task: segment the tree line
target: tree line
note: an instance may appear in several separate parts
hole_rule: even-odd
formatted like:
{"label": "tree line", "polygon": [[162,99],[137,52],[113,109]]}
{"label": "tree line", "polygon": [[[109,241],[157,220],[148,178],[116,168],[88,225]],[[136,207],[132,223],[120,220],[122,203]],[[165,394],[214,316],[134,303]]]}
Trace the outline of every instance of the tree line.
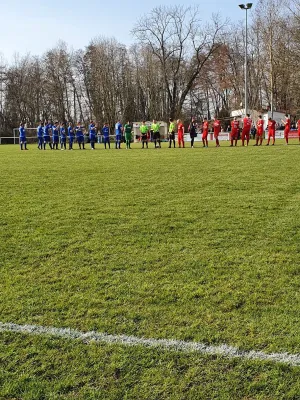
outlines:
{"label": "tree line", "polygon": [[[193,116],[197,118],[217,116],[222,119],[228,117],[231,110],[243,108],[244,90],[245,34],[243,13],[239,21],[222,20],[219,15],[213,15],[209,22],[202,21],[200,9],[196,7],[172,6],[155,8],[147,15],[138,20],[131,31],[136,41],[130,48],[112,38],[100,37],[93,39],[85,49],[75,51],[70,49],[66,43],[62,42],[41,56],[28,55],[15,57],[14,61],[8,65],[0,59],[0,134],[8,134],[23,121],[29,126],[36,126],[37,121],[48,119],[63,121],[86,121],[93,119],[101,125],[107,122],[112,125],[119,119],[134,121],[155,119],[167,121],[171,118],[180,118],[186,121]],[[296,116],[300,115],[299,65],[300,47],[300,0],[259,0],[252,12],[248,32],[248,90],[249,108],[261,111],[271,109],[284,111]]]}

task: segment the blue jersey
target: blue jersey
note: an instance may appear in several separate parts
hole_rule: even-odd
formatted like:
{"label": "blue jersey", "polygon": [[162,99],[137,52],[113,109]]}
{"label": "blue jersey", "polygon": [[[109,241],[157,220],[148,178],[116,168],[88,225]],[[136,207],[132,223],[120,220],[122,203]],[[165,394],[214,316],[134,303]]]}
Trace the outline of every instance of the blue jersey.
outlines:
{"label": "blue jersey", "polygon": [[76,132],[76,136],[78,137],[82,137],[83,135],[83,127],[81,126],[76,126],[75,130]]}
{"label": "blue jersey", "polygon": [[104,126],[102,129],[102,133],[105,138],[109,138],[109,135],[110,131],[108,126]]}
{"label": "blue jersey", "polygon": [[96,136],[96,131],[95,124],[90,124],[89,127],[89,136],[90,140],[95,140]]}
{"label": "blue jersey", "polygon": [[59,134],[58,127],[54,125],[52,128],[53,137],[55,137],[55,138],[59,136]]}
{"label": "blue jersey", "polygon": [[44,127],[41,125],[39,125],[37,129],[37,136],[38,138],[42,138],[44,134]]}
{"label": "blue jersey", "polygon": [[19,134],[20,138],[26,138],[26,131],[24,127],[20,127],[19,130]]}
{"label": "blue jersey", "polygon": [[50,136],[50,132],[49,131],[52,127],[51,128],[51,124],[46,124],[44,128],[44,137],[48,137]]}
{"label": "blue jersey", "polygon": [[68,129],[68,133],[69,139],[70,137],[73,138],[74,136],[74,131],[72,126],[69,126]]}
{"label": "blue jersey", "polygon": [[64,127],[61,127],[60,130],[60,137],[63,139],[67,138],[66,137],[66,131]]}
{"label": "blue jersey", "polygon": [[119,122],[115,124],[115,134],[118,135],[122,135],[122,124]]}

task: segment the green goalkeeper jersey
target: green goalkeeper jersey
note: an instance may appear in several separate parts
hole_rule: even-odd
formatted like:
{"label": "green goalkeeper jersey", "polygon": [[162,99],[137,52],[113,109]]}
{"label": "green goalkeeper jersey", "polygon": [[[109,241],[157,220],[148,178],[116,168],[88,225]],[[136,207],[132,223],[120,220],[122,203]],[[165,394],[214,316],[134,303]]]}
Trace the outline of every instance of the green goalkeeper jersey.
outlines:
{"label": "green goalkeeper jersey", "polygon": [[125,136],[126,138],[130,138],[132,133],[132,125],[128,124],[125,124],[124,127]]}

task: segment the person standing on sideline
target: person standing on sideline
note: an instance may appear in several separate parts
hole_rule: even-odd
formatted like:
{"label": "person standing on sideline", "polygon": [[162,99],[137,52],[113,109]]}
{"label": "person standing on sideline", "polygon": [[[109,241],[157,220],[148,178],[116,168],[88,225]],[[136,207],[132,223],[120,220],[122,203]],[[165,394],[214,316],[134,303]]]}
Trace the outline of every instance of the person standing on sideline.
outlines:
{"label": "person standing on sideline", "polygon": [[216,141],[216,147],[220,147],[219,140],[219,135],[221,131],[221,124],[220,120],[216,117],[215,116],[213,124],[214,134],[214,138]]}
{"label": "person standing on sideline", "polygon": [[207,118],[205,117],[203,121],[202,128],[202,137],[203,147],[208,147],[208,136],[209,124]]}
{"label": "person standing on sideline", "polygon": [[79,149],[85,149],[84,142],[83,126],[82,126],[80,121],[79,120],[75,129],[77,142],[79,146]]}
{"label": "person standing on sideline", "polygon": [[90,121],[89,130],[89,135],[91,150],[93,150],[95,149],[96,133],[96,127],[93,121],[93,120]]}
{"label": "person standing on sideline", "polygon": [[144,150],[144,146],[146,143],[146,148],[148,148],[148,139],[149,129],[145,122],[146,121],[142,121],[142,123],[140,127],[141,139],[142,143],[142,147]]}
{"label": "person standing on sideline", "polygon": [[233,143],[235,142],[235,146],[237,146],[238,135],[239,129],[239,122],[235,116],[232,122],[231,120],[231,133],[230,135],[231,143],[230,147],[233,147]]}
{"label": "person standing on sideline", "polygon": [[133,127],[129,120],[124,126],[125,139],[126,143],[126,149],[130,149],[131,148],[132,132]]}
{"label": "person standing on sideline", "polygon": [[275,137],[276,125],[276,121],[274,120],[270,117],[268,123],[268,140],[266,145],[269,146],[270,140],[272,136],[272,145],[275,145]]}
{"label": "person standing on sideline", "polygon": [[104,143],[105,149],[107,148],[107,143],[110,150],[110,129],[108,123],[106,122],[103,127],[102,130],[103,139]]}
{"label": "person standing on sideline", "polygon": [[188,130],[190,134],[191,144],[191,148],[194,148],[194,141],[196,136],[197,138],[197,124],[194,117],[193,117],[190,124],[188,128]]}
{"label": "person standing on sideline", "polygon": [[169,120],[169,147],[170,149],[173,141],[173,146],[175,149],[175,123],[173,119],[171,117]]}
{"label": "person standing on sideline", "polygon": [[52,147],[50,137],[50,132],[52,129],[52,125],[50,120],[49,119],[47,123],[45,120],[44,131],[44,136],[43,134],[44,143],[44,151],[46,148],[46,144],[48,143],[51,150],[52,150]]}
{"label": "person standing on sideline", "polygon": [[24,150],[28,150],[27,147],[26,131],[24,125],[24,123],[20,123],[19,132],[19,137],[20,149],[23,150],[23,144],[24,146]]}
{"label": "person standing on sideline", "polygon": [[[161,148],[160,139],[160,124],[155,120],[153,120],[153,122],[151,126],[151,129],[153,133],[153,137],[155,148]],[[158,147],[157,145],[158,143]]]}
{"label": "person standing on sideline", "polygon": [[181,144],[183,148],[185,147],[184,142],[184,126],[181,120],[179,118],[177,121],[177,127],[178,143],[178,147],[181,148]]}
{"label": "person standing on sideline", "polygon": [[66,150],[66,131],[65,124],[63,121],[60,125],[60,142],[61,150]]}
{"label": "person standing on sideline", "polygon": [[122,134],[123,128],[122,124],[121,123],[119,119],[115,125],[115,148],[117,149],[121,149]]}
{"label": "person standing on sideline", "polygon": [[73,125],[70,121],[69,123],[68,130],[69,146],[69,150],[73,150],[74,136],[74,132]]}
{"label": "person standing on sideline", "polygon": [[43,141],[44,129],[44,125],[42,121],[40,121],[40,123],[37,129],[38,146],[38,149],[41,150],[43,149]]}
{"label": "person standing on sideline", "polygon": [[289,139],[289,135],[291,127],[291,121],[287,113],[285,116],[285,121],[282,120],[282,122],[284,125],[285,126],[284,131],[284,136],[286,143],[286,145],[288,145]]}
{"label": "person standing on sideline", "polygon": [[247,114],[245,118],[243,120],[242,140],[242,146],[244,146],[245,142],[245,138],[246,140],[246,146],[248,146],[250,138],[250,133],[252,125],[252,121],[250,117],[250,114]]}
{"label": "person standing on sideline", "polygon": [[264,120],[263,120],[261,115],[259,115],[257,123],[256,140],[256,142],[254,146],[261,146],[263,141],[264,125]]}

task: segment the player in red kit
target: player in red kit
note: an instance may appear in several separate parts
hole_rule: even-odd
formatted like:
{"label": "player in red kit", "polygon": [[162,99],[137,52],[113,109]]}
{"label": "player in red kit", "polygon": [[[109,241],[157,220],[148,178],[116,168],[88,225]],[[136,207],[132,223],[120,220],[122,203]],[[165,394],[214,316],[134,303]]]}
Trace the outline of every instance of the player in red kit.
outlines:
{"label": "player in red kit", "polygon": [[208,147],[208,136],[209,124],[207,119],[205,116],[202,126],[202,137],[203,147]]}
{"label": "player in red kit", "polygon": [[238,135],[239,127],[239,122],[235,116],[233,121],[231,121],[231,133],[230,137],[231,143],[230,147],[233,147],[233,143],[235,140],[235,146],[237,146]]}
{"label": "player in red kit", "polygon": [[273,142],[272,145],[276,144],[275,143],[275,137],[276,125],[276,121],[274,120],[270,117],[268,123],[268,139],[267,146],[269,145],[271,137],[272,137]]}
{"label": "player in red kit", "polygon": [[184,144],[184,126],[181,120],[177,120],[178,137],[178,145],[180,148],[182,144],[183,149],[185,147]]}
{"label": "player in red kit", "polygon": [[219,140],[219,135],[221,131],[221,124],[220,120],[216,119],[218,118],[216,116],[213,124],[214,133],[214,137],[216,141],[216,147],[220,147]]}
{"label": "player in red kit", "polygon": [[250,133],[252,125],[252,121],[250,117],[250,114],[247,114],[245,118],[243,120],[242,140],[242,146],[244,146],[245,138],[246,140],[246,145],[248,146],[250,138]]}
{"label": "player in red kit", "polygon": [[285,116],[285,121],[282,120],[282,124],[283,123],[285,127],[284,132],[284,137],[287,145],[288,143],[289,138],[289,134],[291,127],[291,122],[289,117],[287,113]]}
{"label": "player in red kit", "polygon": [[264,126],[264,120],[263,120],[261,115],[259,115],[259,118],[257,122],[257,129],[256,138],[256,142],[255,146],[262,145],[263,140]]}
{"label": "player in red kit", "polygon": [[300,142],[300,118],[297,122],[297,128],[298,132],[299,144]]}

